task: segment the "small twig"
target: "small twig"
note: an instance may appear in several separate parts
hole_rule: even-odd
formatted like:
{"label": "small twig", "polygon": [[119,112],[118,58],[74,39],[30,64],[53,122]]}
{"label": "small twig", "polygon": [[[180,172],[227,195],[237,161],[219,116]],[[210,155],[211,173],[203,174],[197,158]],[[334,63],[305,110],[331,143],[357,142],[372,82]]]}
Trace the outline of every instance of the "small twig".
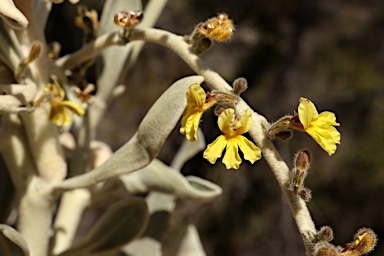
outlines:
{"label": "small twig", "polygon": [[66,55],[60,58],[56,61],[56,65],[64,69],[71,69],[85,62],[86,61],[91,59],[101,52],[104,49],[112,45],[123,45],[127,43],[122,37],[119,31],[118,31],[102,35],[95,40],[89,43],[84,45],[81,49],[71,54]]}

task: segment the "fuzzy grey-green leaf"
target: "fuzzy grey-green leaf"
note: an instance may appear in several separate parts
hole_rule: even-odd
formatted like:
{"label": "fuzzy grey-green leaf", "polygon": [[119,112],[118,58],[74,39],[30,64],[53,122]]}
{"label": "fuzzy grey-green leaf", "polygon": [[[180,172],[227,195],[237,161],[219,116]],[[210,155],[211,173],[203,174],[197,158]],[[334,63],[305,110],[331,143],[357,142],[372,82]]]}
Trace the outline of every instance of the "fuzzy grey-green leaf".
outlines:
{"label": "fuzzy grey-green leaf", "polygon": [[155,159],[150,165],[136,172],[121,176],[120,179],[128,193],[145,193],[153,191],[157,191],[171,194],[178,198],[185,199],[203,201],[212,200],[221,194],[221,188],[215,184],[203,179],[195,177],[185,177],[176,170]]}

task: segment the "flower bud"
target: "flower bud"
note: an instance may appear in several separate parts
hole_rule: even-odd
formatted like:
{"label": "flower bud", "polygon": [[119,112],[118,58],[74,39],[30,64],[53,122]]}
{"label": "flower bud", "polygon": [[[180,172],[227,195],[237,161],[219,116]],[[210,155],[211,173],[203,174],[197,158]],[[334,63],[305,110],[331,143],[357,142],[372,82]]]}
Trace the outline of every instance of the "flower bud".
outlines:
{"label": "flower bud", "polygon": [[30,63],[38,58],[41,52],[41,49],[42,47],[40,42],[34,42],[31,47],[30,51],[27,57],[21,61],[17,68],[15,72],[15,78],[18,82],[20,80],[25,69]]}
{"label": "flower bud", "polygon": [[298,195],[306,202],[309,202],[311,200],[312,196],[312,191],[309,189],[305,187],[303,187],[298,191]]}
{"label": "flower bud", "polygon": [[285,140],[291,137],[292,135],[292,133],[290,131],[291,129],[289,125],[290,125],[290,121],[292,117],[293,116],[288,115],[281,118],[275,122],[268,128],[267,133],[269,138],[272,139],[278,138],[281,139]]}
{"label": "flower bud", "polygon": [[322,226],[318,232],[316,234],[314,240],[315,243],[322,242],[329,242],[333,240],[334,236],[332,228],[328,226]]}
{"label": "flower bud", "polygon": [[274,135],[275,137],[276,138],[277,138],[284,141],[291,138],[293,135],[291,131],[284,131],[280,132]]}
{"label": "flower bud", "polygon": [[294,160],[294,167],[291,172],[291,180],[289,184],[288,185],[288,190],[293,191],[294,194],[300,196],[305,202],[309,202],[312,196],[312,191],[307,188],[304,187],[304,181],[308,173],[308,171],[310,164],[310,154],[308,150],[302,150],[295,155]]}
{"label": "flower bud", "polygon": [[314,247],[314,251],[313,255],[316,256],[341,256],[337,247],[329,243],[325,242],[320,242],[322,243],[317,243]]}
{"label": "flower bud", "polygon": [[239,97],[236,95],[229,93],[227,93],[219,91],[214,90],[210,92],[212,93],[210,94],[215,95],[215,96],[218,102],[221,103],[225,104],[228,103],[233,105],[238,103],[237,102],[239,101]]}
{"label": "flower bud", "polygon": [[342,249],[343,256],[345,252],[345,255],[358,256],[363,255],[372,251],[376,245],[377,241],[377,237],[373,230],[368,228],[361,228],[356,234],[354,238],[354,241],[348,244],[343,250]]}
{"label": "flower bud", "polygon": [[294,162],[297,169],[304,170],[308,170],[310,165],[311,157],[309,150],[307,150],[305,149],[296,154],[294,160],[295,158]]}
{"label": "flower bud", "polygon": [[232,87],[233,85],[233,92],[235,95],[239,95],[245,91],[246,89],[247,91],[248,85],[246,79],[242,77],[238,78],[234,81]]}

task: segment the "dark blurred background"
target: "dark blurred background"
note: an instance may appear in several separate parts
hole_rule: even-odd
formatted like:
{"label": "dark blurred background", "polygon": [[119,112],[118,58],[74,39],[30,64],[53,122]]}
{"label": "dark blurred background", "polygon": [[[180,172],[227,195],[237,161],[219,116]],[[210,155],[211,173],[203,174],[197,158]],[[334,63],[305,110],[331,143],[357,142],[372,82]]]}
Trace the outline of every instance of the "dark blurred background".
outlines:
{"label": "dark blurred background", "polygon": [[[384,233],[384,206],[382,202],[384,187],[384,56],[384,1],[325,0],[321,1],[303,0],[278,0],[180,1],[170,0],[155,26],[179,34],[189,34],[197,23],[222,12],[227,13],[237,27],[232,39],[228,43],[217,44],[202,56],[209,66],[220,74],[230,83],[240,75],[248,80],[249,88],[242,96],[255,110],[273,121],[296,110],[301,96],[311,99],[320,111],[329,110],[336,113],[340,123],[341,143],[335,154],[330,157],[306,134],[296,132],[289,142],[274,141],[276,146],[291,167],[293,155],[302,148],[309,148],[313,154],[313,162],[305,184],[313,191],[313,197],[308,205],[318,228],[329,224],[335,232],[334,244],[343,246],[350,241],[357,230],[362,227],[371,227],[381,238]],[[213,166],[204,160],[201,152],[188,162],[182,171],[185,175],[198,175],[216,183],[223,188],[223,195],[212,203],[202,204],[180,201],[172,218],[169,231],[164,238],[164,255],[174,255],[177,246],[175,242],[183,225],[193,223],[197,225],[207,255],[239,256],[258,255],[303,255],[303,245],[295,223],[272,173],[263,159],[252,166],[244,161],[239,170],[226,170],[220,160]],[[153,44],[146,44],[134,68],[126,74],[127,92],[111,104],[97,135],[98,139],[108,143],[115,151],[133,135],[143,117],[152,104],[170,84],[181,77],[193,74],[190,68],[169,50]],[[82,32],[72,23],[78,7],[65,3],[54,7],[47,30],[47,41],[59,41],[62,45],[62,55],[74,51],[81,46]],[[159,158],[169,164],[183,139],[176,128],[160,153]],[[202,124],[207,143],[212,142],[219,134],[215,119],[207,112]],[[101,11],[102,1],[88,0],[81,3]],[[384,255],[384,245],[379,241],[377,248],[372,255]],[[96,80],[91,71],[89,81]]]}

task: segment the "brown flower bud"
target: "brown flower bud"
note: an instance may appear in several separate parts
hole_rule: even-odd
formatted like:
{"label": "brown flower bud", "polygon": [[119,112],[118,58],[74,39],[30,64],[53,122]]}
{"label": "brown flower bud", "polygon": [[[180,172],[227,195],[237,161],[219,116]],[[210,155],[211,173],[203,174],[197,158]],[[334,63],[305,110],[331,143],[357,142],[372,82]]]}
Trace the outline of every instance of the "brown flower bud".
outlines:
{"label": "brown flower bud", "polygon": [[238,78],[234,81],[232,87],[233,85],[233,92],[235,95],[239,95],[244,92],[248,88],[248,84],[246,79],[242,77],[241,77],[239,78]]}
{"label": "brown flower bud", "polygon": [[357,256],[363,255],[372,251],[376,245],[377,241],[377,237],[373,230],[368,228],[362,228],[355,234],[354,241],[348,244],[342,251],[342,255],[346,255]]}
{"label": "brown flower bud", "polygon": [[306,149],[301,151],[295,155],[295,159],[294,162],[297,169],[304,170],[308,170],[310,165],[311,160],[311,156],[310,151]]}
{"label": "brown flower bud", "polygon": [[322,226],[318,232],[316,234],[314,240],[315,243],[322,242],[329,242],[333,240],[334,236],[332,228],[328,226]]}
{"label": "brown flower bud", "polygon": [[319,242],[321,243],[317,243],[314,247],[314,251],[313,255],[316,256],[341,256],[337,247],[329,243],[325,242]]}
{"label": "brown flower bud", "polygon": [[291,128],[289,126],[292,116],[288,115],[281,118],[275,122],[268,128],[267,133],[270,139],[273,139],[278,138],[284,140],[285,140],[291,137],[292,135],[291,131],[290,133]]}

